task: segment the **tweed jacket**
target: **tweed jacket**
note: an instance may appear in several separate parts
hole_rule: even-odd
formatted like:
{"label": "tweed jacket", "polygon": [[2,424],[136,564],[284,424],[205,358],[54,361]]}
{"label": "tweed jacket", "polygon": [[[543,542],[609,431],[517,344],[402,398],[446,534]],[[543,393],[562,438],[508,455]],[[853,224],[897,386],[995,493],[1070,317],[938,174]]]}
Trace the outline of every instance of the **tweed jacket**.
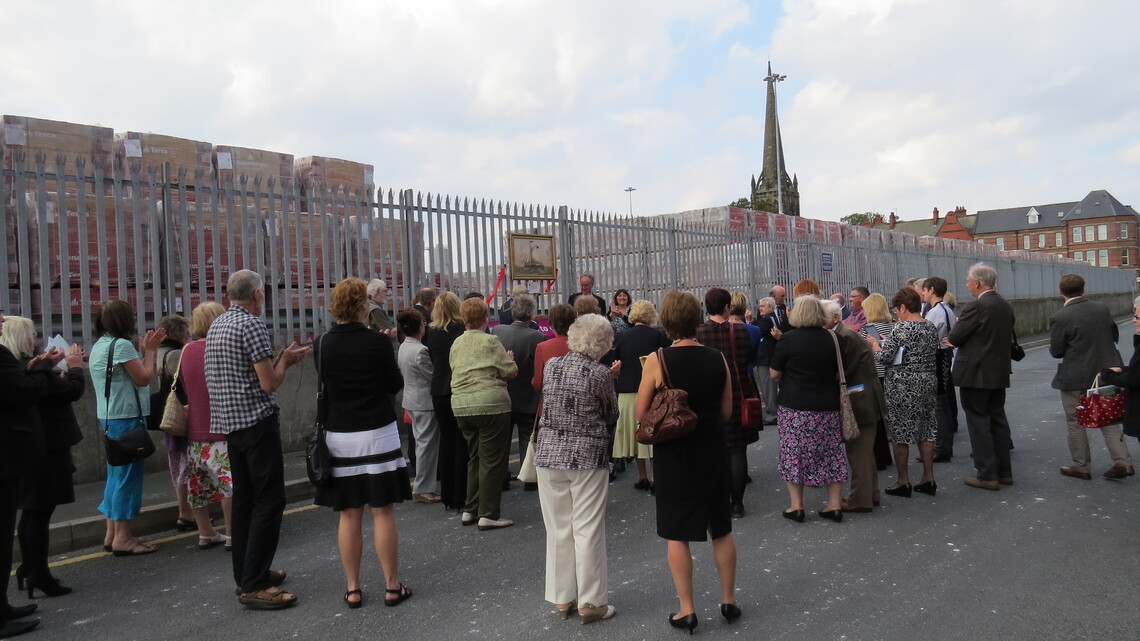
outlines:
{"label": "tweed jacket", "polygon": [[599,468],[609,463],[610,453],[608,425],[617,420],[617,399],[610,368],[592,361],[576,351],[547,361],[544,369],[543,408],[535,452],[535,466],[552,469],[586,470]]}
{"label": "tweed jacket", "polygon": [[982,293],[974,303],[963,305],[963,310],[948,338],[950,343],[958,348],[952,370],[953,383],[959,387],[986,389],[1005,389],[1010,387],[1011,363],[1010,352],[1014,322],[1012,307],[995,291],[989,290]]}
{"label": "tweed jacket", "polygon": [[1107,306],[1103,303],[1086,299],[1082,296],[1071,299],[1053,315],[1050,324],[1050,353],[1052,357],[1061,359],[1051,385],[1054,389],[1075,391],[1088,389],[1099,372],[1104,369],[1123,365],[1122,360],[1116,345],[1119,339],[1119,330]]}

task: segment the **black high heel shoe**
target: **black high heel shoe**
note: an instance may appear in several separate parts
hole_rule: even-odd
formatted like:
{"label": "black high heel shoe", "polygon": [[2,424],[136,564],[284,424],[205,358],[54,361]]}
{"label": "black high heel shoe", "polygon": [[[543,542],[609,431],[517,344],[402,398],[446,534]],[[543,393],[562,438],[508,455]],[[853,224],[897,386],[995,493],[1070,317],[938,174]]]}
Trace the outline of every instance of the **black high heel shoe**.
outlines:
{"label": "black high heel shoe", "polygon": [[[29,599],[34,599],[36,590],[41,591],[45,597],[57,597],[72,593],[72,588],[61,585],[59,579],[49,577],[43,580],[27,576],[26,580],[28,596]],[[20,589],[24,588],[22,580],[19,584]]]}
{"label": "black high heel shoe", "polygon": [[723,617],[726,621],[731,622],[742,615],[741,609],[735,603],[724,603],[720,605],[720,611]]}
{"label": "black high heel shoe", "polygon": [[907,498],[911,498],[913,487],[910,483],[895,485],[894,487],[884,489],[884,492],[889,495]]}
{"label": "black high heel shoe", "polygon": [[841,507],[840,509],[828,510],[820,510],[818,513],[820,517],[831,520],[838,523],[842,521],[842,517],[843,515]]}
{"label": "black high heel shoe", "polygon": [[679,619],[674,618],[674,614],[669,614],[669,622],[672,627],[679,629],[687,629],[692,636],[693,631],[698,624],[698,619],[696,613],[691,613]]}
{"label": "black high heel shoe", "polygon": [[789,519],[795,521],[799,523],[803,523],[805,519],[805,512],[803,508],[795,510],[786,510],[782,512],[784,518]]}
{"label": "black high heel shoe", "polygon": [[936,481],[932,480],[931,481],[912,486],[914,491],[932,496],[936,495],[937,489],[938,487]]}

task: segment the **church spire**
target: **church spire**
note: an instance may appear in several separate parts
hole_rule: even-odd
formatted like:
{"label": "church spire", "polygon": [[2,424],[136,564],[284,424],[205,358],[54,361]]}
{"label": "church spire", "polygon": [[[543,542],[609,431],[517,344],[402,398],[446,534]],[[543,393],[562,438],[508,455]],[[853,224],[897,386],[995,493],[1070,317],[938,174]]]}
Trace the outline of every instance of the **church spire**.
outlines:
{"label": "church spire", "polygon": [[761,175],[753,190],[753,199],[770,201],[776,204],[781,213],[794,216],[800,216],[798,186],[798,181],[793,182],[786,172],[778,116],[776,96],[776,84],[784,80],[787,76],[772,73],[770,60],[767,75],[764,79],[767,84],[763,162]]}

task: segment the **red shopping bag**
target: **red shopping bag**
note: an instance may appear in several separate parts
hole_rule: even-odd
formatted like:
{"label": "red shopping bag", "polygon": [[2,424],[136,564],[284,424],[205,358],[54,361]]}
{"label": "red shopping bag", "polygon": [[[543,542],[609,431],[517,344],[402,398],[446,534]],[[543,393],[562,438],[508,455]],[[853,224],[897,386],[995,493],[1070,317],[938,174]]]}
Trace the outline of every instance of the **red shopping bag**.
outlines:
{"label": "red shopping bag", "polygon": [[1081,396],[1076,411],[1078,423],[1086,428],[1095,429],[1121,422],[1125,411],[1127,395],[1125,390],[1111,386],[1103,387],[1097,386],[1098,381],[1094,381],[1094,387]]}

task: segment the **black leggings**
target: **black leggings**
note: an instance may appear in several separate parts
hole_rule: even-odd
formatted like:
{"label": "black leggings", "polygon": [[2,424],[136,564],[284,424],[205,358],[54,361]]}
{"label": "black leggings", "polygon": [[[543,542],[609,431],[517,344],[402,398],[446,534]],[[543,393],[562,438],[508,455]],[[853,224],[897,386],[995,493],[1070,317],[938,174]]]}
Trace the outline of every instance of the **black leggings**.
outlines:
{"label": "black leggings", "polygon": [[743,500],[748,472],[748,466],[746,453],[748,449],[746,445],[728,447],[730,470],[731,505],[735,506],[739,505],[743,505]]}
{"label": "black leggings", "polygon": [[50,521],[55,509],[55,506],[46,509],[22,510],[17,528],[19,545],[21,552],[21,564],[25,569],[29,578],[34,582],[40,582],[51,577],[48,562]]}

